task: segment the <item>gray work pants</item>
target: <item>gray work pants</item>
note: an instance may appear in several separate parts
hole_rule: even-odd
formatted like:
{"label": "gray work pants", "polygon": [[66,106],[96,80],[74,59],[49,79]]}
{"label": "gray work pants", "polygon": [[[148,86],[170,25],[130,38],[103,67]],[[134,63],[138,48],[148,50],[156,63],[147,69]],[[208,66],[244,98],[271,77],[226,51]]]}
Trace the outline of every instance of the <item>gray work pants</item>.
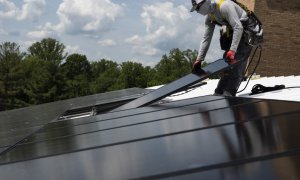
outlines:
{"label": "gray work pants", "polygon": [[247,66],[248,59],[251,53],[252,48],[253,47],[248,44],[244,33],[240,41],[235,57],[237,61],[243,61],[238,65],[236,66],[232,69],[230,69],[224,72],[221,78],[218,83],[216,90],[215,88],[215,93],[218,94],[224,94],[224,92],[229,93],[233,96],[235,96],[242,80],[244,77],[245,70]]}

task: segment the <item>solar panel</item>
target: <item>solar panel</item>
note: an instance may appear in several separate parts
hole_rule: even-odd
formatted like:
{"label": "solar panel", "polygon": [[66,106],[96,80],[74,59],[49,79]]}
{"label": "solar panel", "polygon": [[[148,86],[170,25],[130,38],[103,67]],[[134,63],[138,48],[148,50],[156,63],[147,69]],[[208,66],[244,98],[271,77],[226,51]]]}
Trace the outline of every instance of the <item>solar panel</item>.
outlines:
{"label": "solar panel", "polygon": [[[111,119],[129,116],[133,116],[134,115],[148,113],[170,108],[175,107],[173,108],[178,108],[186,105],[198,103],[204,103],[217,100],[224,99],[224,97],[214,96],[206,96],[196,99],[190,99],[187,101],[177,101],[168,103],[163,106],[159,105],[146,106],[141,108],[125,110],[125,111],[108,112],[99,116],[96,117],[98,122],[99,121],[103,121]],[[95,121],[94,117],[88,118],[90,117],[86,118],[75,119],[71,121],[61,121],[53,122],[46,127],[50,128],[54,126],[58,126],[62,127],[66,125],[78,125],[93,122]]]}
{"label": "solar panel", "polygon": [[[0,131],[0,170],[1,178],[8,179],[138,179],[157,179],[161,178],[172,179],[207,179],[211,178],[220,179],[228,178],[232,179],[254,179],[262,177],[278,178],[291,170],[281,168],[279,173],[280,162],[285,162],[292,170],[290,178],[298,177],[295,169],[299,170],[299,163],[293,164],[300,156],[299,127],[300,103],[283,101],[229,97],[213,96],[206,96],[173,102],[100,114],[88,117],[47,122],[43,119],[40,123],[36,117],[33,122],[22,128],[22,119],[11,118],[12,122],[8,123],[12,128],[17,127],[15,133],[8,130]],[[97,101],[85,101],[81,106],[79,100],[75,106],[60,106],[76,112],[78,108],[89,107]],[[45,109],[45,114],[41,113],[38,117],[49,117],[49,111]],[[35,115],[22,117],[26,122]],[[101,102],[98,98],[97,103],[108,103],[108,99]],[[119,102],[125,99],[117,95]],[[54,106],[50,114],[54,117]],[[34,108],[42,109],[43,106]],[[21,114],[16,117],[21,118]]]}
{"label": "solar panel", "polygon": [[128,103],[113,110],[113,111],[117,111],[122,110],[134,108],[145,106],[153,103],[165,97],[181,90],[185,89],[190,86],[202,81],[227,69],[231,68],[231,67],[236,65],[241,62],[239,62],[234,65],[229,66],[225,59],[220,59],[206,66],[202,69],[201,68],[201,73],[194,74],[194,73],[189,74],[185,76],[166,85],[165,85],[158,89],[149,93],[148,94]]}
{"label": "solar panel", "polygon": [[[24,178],[29,178],[33,176],[27,172],[35,172],[34,177],[42,177],[44,174],[51,174],[51,178],[63,178],[65,177],[78,179],[130,179],[148,177],[154,177],[177,176],[182,174],[199,172],[221,168],[230,167],[234,164],[238,165],[263,160],[298,154],[300,153],[300,142],[292,139],[291,136],[299,136],[298,127],[299,123],[298,119],[300,112],[293,112],[280,115],[274,116],[248,121],[241,123],[236,123],[217,126],[213,128],[193,130],[154,138],[145,138],[139,141],[134,141],[102,147],[95,147],[76,152],[64,154],[56,156],[45,156],[42,158],[12,164],[8,164],[0,166],[0,173],[4,175],[3,177],[17,177],[17,173],[8,173],[7,168],[12,172],[21,168],[26,169],[26,172],[21,172]],[[5,155],[11,159],[22,156],[29,153],[40,154],[54,150],[55,151],[71,148],[80,144],[80,141],[66,142],[59,144],[50,149],[46,144],[36,144],[35,147],[27,147],[23,149],[15,149]],[[93,143],[101,143],[106,137],[94,136],[86,137],[81,142],[83,146],[90,142]],[[236,113],[226,114],[227,119],[236,120],[244,116],[239,109]],[[214,119],[213,116],[224,116],[224,112],[220,110],[219,115],[211,114],[204,119],[209,124],[213,120],[217,121],[221,118]],[[128,128],[127,134],[138,135],[145,132],[146,128],[139,127],[134,133]],[[159,130],[165,130],[172,129],[172,125],[166,125],[149,127],[152,130],[159,127]],[[180,120],[185,121],[196,119],[200,120],[201,113],[197,116]],[[120,135],[112,134],[111,138],[122,138]],[[50,179],[50,177],[45,176],[45,179]],[[194,123],[190,124],[186,123],[192,127]]]}
{"label": "solar panel", "polygon": [[34,133],[46,124],[52,121],[56,121],[58,117],[68,110],[85,107],[90,107],[97,106],[102,104],[103,106],[110,103],[118,103],[121,101],[131,100],[141,96],[150,90],[146,90],[138,88],[129,89],[100,94],[77,98],[56,102],[23,108],[9,111],[0,112],[0,147],[5,147],[13,145],[27,136]]}
{"label": "solar panel", "polygon": [[41,126],[37,126],[35,127],[27,128],[19,130],[4,131],[0,133],[0,148],[7,148],[12,145],[16,143],[22,139],[26,136],[29,135],[34,132],[41,128]]}
{"label": "solar panel", "polygon": [[[228,166],[220,166],[220,168],[215,168],[212,170],[198,170],[196,167],[192,169],[192,168],[188,171],[184,171],[173,173],[160,175],[159,178],[166,180],[179,180],[183,179],[194,180],[205,179],[222,180],[227,178],[236,180],[255,179],[299,179],[300,177],[299,173],[300,163],[300,155],[292,155],[290,156],[280,157],[269,160],[265,160],[250,162],[243,164],[239,164],[238,162],[234,162]],[[149,178],[150,179],[155,177],[147,176],[149,177],[142,177],[145,179]]]}
{"label": "solar panel", "polygon": [[[129,116],[122,118],[116,118],[101,120],[101,115],[93,117],[94,121],[89,121],[88,123],[78,124],[80,125],[58,126],[57,122],[55,126],[51,126],[51,128],[46,128],[42,131],[36,134],[32,137],[27,139],[26,143],[31,143],[35,141],[42,141],[45,139],[49,140],[52,139],[56,139],[62,136],[67,137],[79,135],[88,133],[101,132],[133,126],[167,120],[173,118],[179,118],[200,113],[218,111],[218,109],[224,110],[228,109],[228,105],[226,105],[226,100],[225,99],[204,103],[188,105],[188,106],[161,110],[152,112],[151,111],[146,113]],[[283,105],[283,102],[275,102],[269,105],[265,102],[256,100],[247,101],[240,98],[238,102],[236,99],[231,99],[231,108],[235,105],[239,105],[239,108],[247,109],[247,115],[248,119],[267,116],[274,115],[272,112],[275,106],[275,105],[279,106]],[[289,109],[278,109],[276,113],[278,114],[293,111],[297,111],[299,107],[298,103],[289,103]],[[262,109],[266,106],[269,106],[268,111],[264,111],[259,113],[256,112],[259,107]],[[246,102],[248,102],[244,105],[240,105]]]}
{"label": "solar panel", "polygon": [[246,101],[242,99],[222,99],[214,101],[203,103],[181,106],[177,108],[171,108],[167,109],[159,110],[152,112],[151,111],[146,113],[128,116],[122,118],[118,118],[103,120],[98,120],[101,115],[93,117],[94,119],[94,123],[90,122],[85,124],[74,126],[67,126],[63,127],[59,126],[48,128],[47,127],[38,133],[35,134],[32,138],[28,138],[28,140],[24,142],[28,143],[34,141],[41,141],[44,139],[55,139],[61,136],[71,136],[95,132],[106,131],[144,124],[167,120],[173,118],[178,118],[200,113],[201,112],[209,111],[221,108],[228,108],[228,101],[230,101],[232,105],[238,105],[242,104],[246,102],[249,103],[257,102],[260,100],[248,100]]}

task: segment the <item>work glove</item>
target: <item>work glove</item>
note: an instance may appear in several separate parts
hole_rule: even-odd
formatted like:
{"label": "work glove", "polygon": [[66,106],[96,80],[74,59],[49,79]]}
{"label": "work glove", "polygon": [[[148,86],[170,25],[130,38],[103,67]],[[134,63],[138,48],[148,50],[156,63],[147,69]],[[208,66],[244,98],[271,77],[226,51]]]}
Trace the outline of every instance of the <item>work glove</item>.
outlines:
{"label": "work glove", "polygon": [[235,52],[231,50],[229,50],[226,54],[226,59],[228,63],[228,64],[232,65],[236,63],[237,61],[235,58]]}
{"label": "work glove", "polygon": [[201,68],[201,66],[202,60],[197,59],[193,64],[192,68],[192,72],[196,72],[200,70]]}

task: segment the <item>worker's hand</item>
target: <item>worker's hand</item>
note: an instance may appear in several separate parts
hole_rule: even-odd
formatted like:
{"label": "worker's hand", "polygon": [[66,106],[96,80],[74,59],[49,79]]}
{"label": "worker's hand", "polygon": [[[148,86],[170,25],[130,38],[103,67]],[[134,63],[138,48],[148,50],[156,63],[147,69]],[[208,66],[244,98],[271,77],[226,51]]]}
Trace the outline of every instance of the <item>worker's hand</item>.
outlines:
{"label": "worker's hand", "polygon": [[237,61],[235,58],[235,52],[231,50],[229,50],[226,55],[226,57],[228,64],[232,65],[236,63]]}
{"label": "worker's hand", "polygon": [[197,60],[193,63],[192,72],[196,72],[197,70],[201,69],[201,66],[202,60],[199,59],[195,59]]}

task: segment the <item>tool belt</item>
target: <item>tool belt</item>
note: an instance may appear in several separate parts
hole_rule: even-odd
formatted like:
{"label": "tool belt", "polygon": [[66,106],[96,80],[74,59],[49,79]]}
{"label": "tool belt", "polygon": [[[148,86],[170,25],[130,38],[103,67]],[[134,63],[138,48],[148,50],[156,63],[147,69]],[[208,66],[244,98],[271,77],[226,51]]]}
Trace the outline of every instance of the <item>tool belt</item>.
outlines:
{"label": "tool belt", "polygon": [[246,36],[247,41],[249,45],[254,46],[258,46],[263,43],[263,31],[261,22],[258,19],[253,13],[248,19],[247,21],[242,21],[242,24],[244,28],[244,33]]}
{"label": "tool belt", "polygon": [[[248,16],[248,20],[244,21],[242,21],[242,24],[244,28],[244,34],[246,34],[246,37],[249,45],[254,46],[258,46],[263,43],[263,33],[262,24],[261,22],[254,13],[254,12],[248,9],[245,5],[241,3],[236,0],[233,0],[233,1],[246,11]],[[220,3],[222,3],[221,1]]]}
{"label": "tool belt", "polygon": [[[231,0],[234,2],[247,12],[248,18],[246,21],[242,21],[242,24],[244,28],[244,31],[243,36],[246,35],[246,39],[249,45],[254,46],[259,46],[263,41],[263,33],[262,24],[261,22],[252,11],[248,9],[245,5],[241,3],[236,0]],[[220,41],[221,49],[227,51],[229,50],[232,42],[232,36],[233,32],[231,28],[227,24],[226,32],[224,32],[221,28],[221,32]],[[209,15],[214,23],[218,25],[223,26],[217,22],[215,17],[211,12]],[[218,3],[218,9],[220,10],[221,5],[222,5],[225,0],[219,0]],[[225,18],[224,21],[226,21]]]}
{"label": "tool belt", "polygon": [[[261,24],[254,16],[250,16],[247,21],[241,21],[244,29],[243,35],[248,44],[252,46],[258,46],[263,43],[263,30]],[[231,45],[232,41],[233,31],[232,29],[228,24],[225,31],[223,28],[221,28],[220,33],[220,45],[222,50],[226,51],[230,50]]]}
{"label": "tool belt", "polygon": [[221,49],[225,51],[229,51],[231,46],[232,41],[233,31],[229,26],[226,26],[226,30],[224,31],[225,30],[221,28],[220,33],[220,43]]}

